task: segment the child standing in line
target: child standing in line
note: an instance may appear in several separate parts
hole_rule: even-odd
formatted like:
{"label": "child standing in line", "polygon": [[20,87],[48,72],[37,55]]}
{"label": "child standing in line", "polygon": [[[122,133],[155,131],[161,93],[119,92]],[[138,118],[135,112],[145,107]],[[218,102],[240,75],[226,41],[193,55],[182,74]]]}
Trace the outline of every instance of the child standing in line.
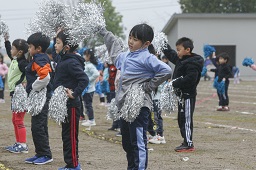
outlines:
{"label": "child standing in line", "polygon": [[4,97],[5,81],[5,76],[8,72],[8,67],[4,62],[4,57],[0,52],[0,76],[2,80],[3,86],[0,90],[0,103],[5,103]]}
{"label": "child standing in line", "polygon": [[119,39],[114,36],[113,33],[108,31],[104,28],[99,32],[104,37],[104,41],[107,47],[109,55],[117,69],[121,70],[121,74],[120,78],[119,87],[116,97],[117,108],[120,110],[123,106],[127,91],[132,84],[142,84],[145,92],[144,104],[137,118],[132,122],[126,122],[123,118],[120,119],[121,123],[122,145],[126,155],[128,164],[127,169],[136,169],[143,170],[147,169],[148,162],[147,139],[146,132],[147,134],[148,118],[152,104],[151,92],[155,90],[158,86],[166,80],[171,77],[171,68],[157,59],[154,55],[149,53],[148,48],[152,41],[154,36],[153,28],[146,24],[139,24],[132,28],[129,34],[128,42],[129,50],[126,52],[122,52],[123,46]]}
{"label": "child standing in line", "polygon": [[59,59],[55,72],[54,84],[53,88],[55,89],[59,86],[64,86],[67,90],[67,95],[69,98],[67,102],[67,112],[68,116],[66,117],[66,121],[62,123],[62,132],[63,150],[64,160],[67,165],[58,169],[63,170],[69,169],[75,170],[79,170],[82,168],[78,162],[78,142],[79,124],[79,120],[81,113],[81,104],[80,97],[83,91],[88,85],[89,81],[88,77],[84,71],[84,67],[85,59],[82,57],[75,54],[74,52],[78,46],[78,44],[73,45],[68,43],[69,37],[64,31],[58,31],[56,39],[55,49],[60,58]]}
{"label": "child standing in line", "polygon": [[29,96],[31,90],[39,91],[46,87],[47,87],[46,101],[43,107],[41,112],[37,115],[31,117],[31,126],[32,136],[35,148],[36,155],[32,157],[25,160],[26,163],[33,164],[41,165],[49,163],[53,161],[49,143],[48,126],[48,112],[49,102],[51,95],[52,90],[52,86],[50,82],[52,69],[51,68],[51,62],[47,54],[45,53],[50,44],[50,38],[39,32],[33,34],[29,36],[27,41],[29,46],[29,53],[33,58],[30,62],[26,68],[26,75],[27,83],[26,90]]}
{"label": "child standing in line", "polygon": [[[209,71],[214,72],[214,79],[218,76],[219,64],[219,59],[220,58],[216,57],[215,52],[213,52],[211,57],[210,58],[212,62],[212,64],[216,67],[209,70]],[[222,110],[221,101],[220,103],[221,99],[221,96],[218,92],[217,90],[218,100],[219,98],[218,106],[216,110],[219,111],[217,110]]]}
{"label": "child standing in line", "polygon": [[[5,46],[8,57],[11,59],[11,63],[8,72],[7,80],[9,89],[10,91],[11,100],[12,100],[15,89],[15,88],[18,84],[22,84],[25,88],[26,84],[25,71],[25,69],[28,63],[25,57],[25,55],[28,51],[28,45],[26,41],[22,39],[17,39],[13,41],[12,46],[9,40],[9,36],[5,34]],[[28,153],[28,147],[26,143],[26,128],[24,124],[24,119],[26,112],[14,112],[11,105],[12,113],[12,121],[14,128],[15,135],[16,141],[14,145],[5,147],[5,149],[13,153]]]}
{"label": "child standing in line", "polygon": [[88,77],[89,79],[89,87],[87,91],[83,96],[84,105],[86,109],[86,113],[88,117],[88,120],[83,122],[81,125],[86,126],[95,126],[96,124],[95,120],[93,107],[92,105],[93,101],[93,97],[95,90],[96,79],[99,77],[99,73],[96,67],[98,65],[97,58],[95,57],[93,49],[88,49],[84,51],[85,64],[85,68],[84,71]]}
{"label": "child standing in line", "polygon": [[229,57],[229,55],[225,52],[218,55],[219,60],[218,75],[218,82],[225,81],[225,92],[224,94],[220,94],[220,108],[217,109],[217,111],[229,111],[230,109],[228,105],[229,105],[228,89],[229,85],[229,78],[233,77],[232,76],[232,72],[231,67],[232,66],[228,65]]}
{"label": "child standing in line", "polygon": [[173,52],[175,51],[167,44],[167,49],[164,49],[163,51],[165,55],[169,60],[171,62],[175,65],[174,73],[173,74],[173,79],[178,79],[173,82],[173,87],[179,90],[177,95],[181,97],[182,102],[178,102],[178,122],[180,130],[181,135],[184,139],[181,145],[175,148],[175,152],[190,152],[195,150],[194,145],[192,140],[193,130],[193,115],[195,107],[196,97],[197,94],[196,89],[201,77],[201,72],[203,67],[204,59],[200,56],[192,52],[194,47],[193,42],[190,38],[182,37],[176,43],[177,54]]}
{"label": "child standing in line", "polygon": [[232,69],[232,71],[234,79],[234,84],[239,84],[240,82],[240,71],[238,67],[237,66],[233,66]]}
{"label": "child standing in line", "polygon": [[[165,84],[165,81],[164,83],[158,86],[154,93],[153,95],[152,93],[153,106],[151,114],[149,116],[148,131],[150,135],[148,135],[148,141],[149,143],[158,144],[164,144],[166,143],[165,139],[163,135],[163,120],[161,115],[162,111],[159,106],[159,103],[160,95],[163,84]],[[158,59],[162,61],[169,66],[167,57],[165,57],[167,61],[161,60],[160,56],[156,53],[154,46],[151,43],[148,48],[150,53],[155,55]]]}

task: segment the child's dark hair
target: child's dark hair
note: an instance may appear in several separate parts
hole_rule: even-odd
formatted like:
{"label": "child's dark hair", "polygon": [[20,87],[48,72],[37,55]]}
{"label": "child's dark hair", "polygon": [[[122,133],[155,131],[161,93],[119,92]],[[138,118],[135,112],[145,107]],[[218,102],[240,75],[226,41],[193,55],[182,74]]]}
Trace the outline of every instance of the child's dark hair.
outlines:
{"label": "child's dark hair", "polygon": [[90,49],[85,50],[83,54],[85,55],[88,54],[90,55],[90,62],[93,64],[97,66],[98,64],[97,58],[95,56],[94,51],[91,47]]}
{"label": "child's dark hair", "polygon": [[148,46],[148,49],[150,53],[155,55],[156,53],[154,46],[151,44]]}
{"label": "child's dark hair", "polygon": [[70,48],[69,52],[71,53],[75,51],[78,47],[79,45],[78,44],[72,45],[68,42],[69,38],[69,36],[66,32],[62,30],[62,31],[59,32],[56,37],[57,38],[61,39],[63,43],[63,46],[68,45],[70,46]]}
{"label": "child's dark hair", "polygon": [[12,46],[13,46],[18,50],[24,51],[23,52],[22,57],[25,57],[25,55],[28,51],[28,43],[23,39],[15,39],[12,44]]}
{"label": "child's dark hair", "polygon": [[191,53],[194,47],[193,42],[190,38],[185,37],[181,37],[183,38],[178,39],[176,43],[176,46],[181,45],[185,48],[185,49],[190,48],[190,53]]}
{"label": "child's dark hair", "polygon": [[36,32],[38,33],[35,33],[29,36],[28,40],[27,41],[28,44],[31,44],[36,48],[40,46],[42,48],[42,52],[45,53],[46,49],[49,47],[50,43],[50,38],[40,32]]}
{"label": "child's dark hair", "polygon": [[145,43],[147,41],[152,42],[152,41],[154,37],[154,32],[153,30],[149,25],[145,24],[137,24],[139,25],[135,25],[131,30],[129,34],[129,36],[132,36],[142,41],[142,43]]}
{"label": "child's dark hair", "polygon": [[3,64],[4,60],[4,55],[3,57],[2,53],[0,53],[0,58],[2,58],[1,64]]}
{"label": "child's dark hair", "polygon": [[45,53],[51,55],[52,53],[52,48],[50,47],[46,49]]}
{"label": "child's dark hair", "polygon": [[227,60],[226,64],[227,63],[228,63],[230,58],[228,54],[225,52],[221,53],[217,55],[218,60],[220,57],[224,59],[225,60]]}

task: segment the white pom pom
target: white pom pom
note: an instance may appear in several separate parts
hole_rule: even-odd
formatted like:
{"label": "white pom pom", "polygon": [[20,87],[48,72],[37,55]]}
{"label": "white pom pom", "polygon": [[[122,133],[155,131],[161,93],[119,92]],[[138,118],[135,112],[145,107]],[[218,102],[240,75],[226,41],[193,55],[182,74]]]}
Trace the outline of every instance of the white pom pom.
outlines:
{"label": "white pom pom", "polygon": [[83,41],[85,39],[96,34],[101,28],[106,27],[104,15],[103,17],[103,8],[100,4],[92,3],[87,3],[79,2],[77,6],[73,9],[72,20],[67,24],[69,29],[68,33],[70,36],[69,43],[72,44],[76,44]]}
{"label": "white pom pom", "polygon": [[67,29],[67,23],[72,19],[70,9],[71,9],[69,6],[57,1],[52,0],[48,1],[42,1],[40,5],[39,6],[39,10],[36,14],[35,18],[30,22],[28,27],[27,30],[27,34],[32,34],[37,32],[41,32],[46,35],[50,37],[52,37],[56,36],[56,29],[60,28]]}
{"label": "white pom pom", "polygon": [[2,20],[1,19],[1,14],[0,16],[0,35],[4,35],[8,33],[9,31],[9,29],[5,22]]}
{"label": "white pom pom", "polygon": [[64,87],[62,86],[60,86],[55,89],[53,94],[50,100],[49,105],[49,109],[48,113],[49,119],[53,119],[54,120],[58,123],[61,124],[59,123],[65,122],[65,118],[66,118],[68,114],[67,113],[67,102],[68,98]]}
{"label": "white pom pom", "polygon": [[35,116],[39,114],[42,110],[45,104],[46,100],[46,96],[47,88],[44,88],[38,92],[33,90],[30,92],[27,102],[28,106],[27,104],[27,109],[28,113],[29,113],[33,116]]}
{"label": "white pom pom", "polygon": [[12,99],[12,110],[15,112],[23,112],[27,111],[27,94],[25,89],[22,84],[20,84],[16,86],[15,89]]}
{"label": "white pom pom", "polygon": [[167,37],[163,32],[159,32],[154,34],[154,38],[152,42],[152,46],[153,45],[155,49],[157,54],[161,54],[161,52],[162,50],[167,48],[167,46],[166,42],[168,42]]}

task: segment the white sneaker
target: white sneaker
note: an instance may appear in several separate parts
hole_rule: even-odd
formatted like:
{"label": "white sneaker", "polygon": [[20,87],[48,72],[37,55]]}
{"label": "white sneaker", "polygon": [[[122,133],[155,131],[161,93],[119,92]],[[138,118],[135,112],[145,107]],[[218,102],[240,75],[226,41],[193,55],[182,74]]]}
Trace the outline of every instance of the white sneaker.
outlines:
{"label": "white sneaker", "polygon": [[150,138],[149,143],[156,144],[165,144],[166,142],[164,136],[162,137],[159,135],[154,136],[151,140]]}
{"label": "white sneaker", "polygon": [[81,125],[84,126],[95,126],[96,124],[95,120],[87,120],[87,121],[82,123]]}
{"label": "white sneaker", "polygon": [[148,141],[154,138],[156,136],[153,136],[149,134],[148,136],[147,134],[147,141]]}
{"label": "white sneaker", "polygon": [[102,102],[98,105],[103,106],[105,106],[105,104],[106,103]]}

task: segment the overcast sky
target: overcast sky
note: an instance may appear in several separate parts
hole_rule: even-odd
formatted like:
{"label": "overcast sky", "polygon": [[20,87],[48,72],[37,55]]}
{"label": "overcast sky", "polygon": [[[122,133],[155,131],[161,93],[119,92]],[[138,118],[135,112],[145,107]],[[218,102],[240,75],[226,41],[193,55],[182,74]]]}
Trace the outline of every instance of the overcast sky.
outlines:
{"label": "overcast sky", "polygon": [[[112,6],[116,7],[116,11],[120,13],[123,17],[123,25],[126,29],[125,33],[127,37],[127,35],[130,30],[133,26],[142,22],[146,22],[153,27],[155,31],[161,31],[164,26],[170,18],[173,13],[180,13],[180,7],[177,0],[112,0]],[[38,9],[38,4],[42,1],[38,0],[1,0],[0,5],[0,11],[1,19],[6,22],[9,28],[10,38],[11,43],[15,39],[20,38],[27,39],[26,28],[29,22],[33,17]],[[75,0],[61,0],[69,4]],[[3,46],[4,39],[1,35],[1,46]]]}

